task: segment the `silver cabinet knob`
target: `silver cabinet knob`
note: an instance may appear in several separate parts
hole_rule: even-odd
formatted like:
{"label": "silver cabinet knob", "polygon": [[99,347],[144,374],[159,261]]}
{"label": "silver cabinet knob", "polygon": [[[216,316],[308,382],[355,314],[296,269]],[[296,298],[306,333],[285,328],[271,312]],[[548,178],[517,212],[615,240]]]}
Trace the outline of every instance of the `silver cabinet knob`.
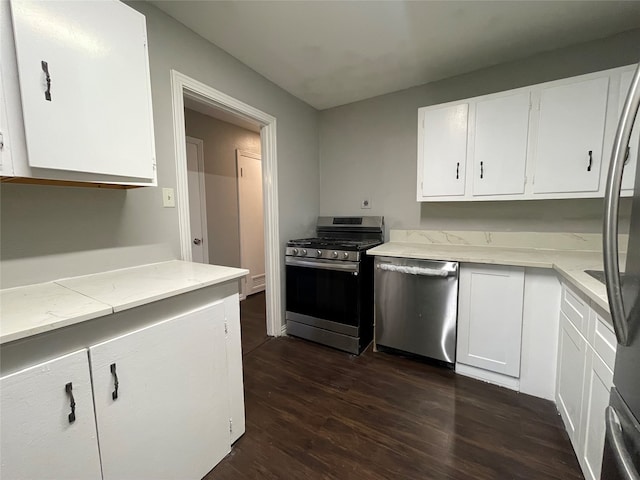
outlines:
{"label": "silver cabinet knob", "polygon": [[193,240],[193,244],[198,245],[200,245],[202,242],[202,240],[198,238],[194,238]]}

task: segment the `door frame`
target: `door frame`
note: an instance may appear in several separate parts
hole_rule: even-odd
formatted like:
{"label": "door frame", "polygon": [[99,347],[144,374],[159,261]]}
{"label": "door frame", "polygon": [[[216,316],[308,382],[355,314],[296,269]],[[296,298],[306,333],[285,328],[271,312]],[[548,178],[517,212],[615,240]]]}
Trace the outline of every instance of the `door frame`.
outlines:
{"label": "door frame", "polygon": [[202,231],[203,257],[204,263],[209,263],[209,251],[207,222],[206,205],[206,191],[205,180],[204,157],[204,140],[195,137],[187,136],[185,138],[185,144],[189,143],[195,145],[197,150],[197,161],[199,189],[200,215],[201,219]]}
{"label": "door frame", "polygon": [[[245,150],[236,149],[236,169],[239,170],[239,162],[240,156],[245,156],[257,160],[262,164],[262,156]],[[247,267],[242,267],[245,255],[246,257],[244,238],[242,228],[242,221],[239,220],[238,224],[240,244],[240,262],[242,269]],[[241,176],[238,171],[236,179],[238,190],[238,214],[240,214],[240,180]],[[242,281],[241,298],[246,298],[248,291],[246,276],[243,283]],[[264,216],[264,207],[263,209],[263,218]],[[265,291],[266,289],[266,280],[265,282]],[[265,260],[265,267],[266,265],[266,258]],[[265,272],[265,278],[266,276],[266,270]],[[262,170],[262,165],[261,166],[261,172]]]}
{"label": "door frame", "polygon": [[180,243],[182,260],[191,261],[191,238],[189,214],[186,151],[186,139],[184,109],[184,96],[230,113],[260,126],[263,174],[263,203],[264,209],[266,297],[267,336],[279,336],[283,334],[283,324],[281,266],[281,250],[279,234],[279,225],[276,118],[228,95],[177,71],[172,69],[171,74],[172,105],[173,115],[174,144],[176,164],[176,191]]}

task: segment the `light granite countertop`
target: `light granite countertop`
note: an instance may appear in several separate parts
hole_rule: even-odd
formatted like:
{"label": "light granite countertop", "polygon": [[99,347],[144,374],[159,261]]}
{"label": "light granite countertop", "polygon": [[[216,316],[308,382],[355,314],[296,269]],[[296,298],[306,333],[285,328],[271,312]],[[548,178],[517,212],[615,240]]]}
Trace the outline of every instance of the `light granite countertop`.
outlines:
{"label": "light granite countertop", "polygon": [[0,290],[0,344],[6,343],[56,329],[65,327],[195,290],[244,277],[249,272],[244,269],[187,262],[175,260],[153,264],[58,280],[52,282]]}
{"label": "light granite countertop", "polygon": [[[473,245],[460,240],[462,233],[456,231],[455,244],[431,243],[440,241],[441,238],[424,240],[428,235],[407,234],[403,231],[392,232],[391,241],[367,251],[368,255],[408,258],[456,261],[463,263],[474,263],[554,269],[566,282],[589,298],[605,312],[609,312],[608,302],[605,285],[585,273],[585,270],[603,270],[602,252],[587,250],[571,250],[572,245],[564,237],[565,243],[559,249],[545,248],[517,247],[518,241],[506,242],[504,246],[495,244]],[[598,242],[590,238],[585,241],[584,236],[579,236],[577,247],[581,247],[586,243],[597,246]],[[551,246],[550,239],[544,246]],[[473,234],[466,237],[473,238]]]}

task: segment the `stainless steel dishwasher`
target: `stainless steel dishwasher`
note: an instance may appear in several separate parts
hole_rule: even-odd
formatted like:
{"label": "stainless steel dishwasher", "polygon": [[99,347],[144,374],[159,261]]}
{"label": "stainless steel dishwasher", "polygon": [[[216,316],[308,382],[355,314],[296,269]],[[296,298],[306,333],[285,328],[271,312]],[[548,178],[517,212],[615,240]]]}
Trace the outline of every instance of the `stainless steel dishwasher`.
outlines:
{"label": "stainless steel dishwasher", "polygon": [[376,345],[435,359],[451,364],[455,363],[457,319],[458,281],[458,263],[454,262],[385,257],[375,257],[375,325]]}

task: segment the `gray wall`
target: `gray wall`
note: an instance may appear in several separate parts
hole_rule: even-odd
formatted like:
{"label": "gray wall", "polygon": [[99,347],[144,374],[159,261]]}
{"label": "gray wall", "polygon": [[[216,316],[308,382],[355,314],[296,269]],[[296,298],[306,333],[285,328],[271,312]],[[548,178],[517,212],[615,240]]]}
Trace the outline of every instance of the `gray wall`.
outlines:
{"label": "gray wall", "polygon": [[203,140],[207,223],[209,263],[213,264],[240,267],[240,248],[238,194],[236,159],[236,149],[242,150],[257,154],[261,154],[260,134],[185,108],[186,135]]}
{"label": "gray wall", "polygon": [[[320,112],[320,210],[322,215],[343,214],[361,214],[384,215],[388,228],[409,228],[512,231],[557,231],[598,232],[601,228],[602,201],[597,199],[575,200],[503,202],[427,203],[423,204],[416,202],[417,111],[419,107],[495,92],[629,64],[639,61],[640,29],[608,38],[537,55],[523,60],[500,65],[467,74]],[[360,201],[369,196],[372,206],[371,210],[360,210]],[[623,201],[622,214],[628,217],[630,201]]]}
{"label": "gray wall", "polygon": [[284,91],[217,47],[208,42],[148,3],[137,2],[130,4],[146,15],[148,32],[159,188],[142,188],[123,191],[106,191],[94,189],[9,185],[2,185],[0,191],[2,229],[0,233],[1,281],[4,287],[99,271],[106,268],[134,265],[151,260],[179,258],[179,245],[177,209],[162,208],[161,187],[175,187],[175,166],[172,121],[170,70],[175,69],[204,83],[272,115],[277,118],[277,129],[280,235],[283,244],[289,238],[308,235],[312,232],[319,209],[317,111]]}

